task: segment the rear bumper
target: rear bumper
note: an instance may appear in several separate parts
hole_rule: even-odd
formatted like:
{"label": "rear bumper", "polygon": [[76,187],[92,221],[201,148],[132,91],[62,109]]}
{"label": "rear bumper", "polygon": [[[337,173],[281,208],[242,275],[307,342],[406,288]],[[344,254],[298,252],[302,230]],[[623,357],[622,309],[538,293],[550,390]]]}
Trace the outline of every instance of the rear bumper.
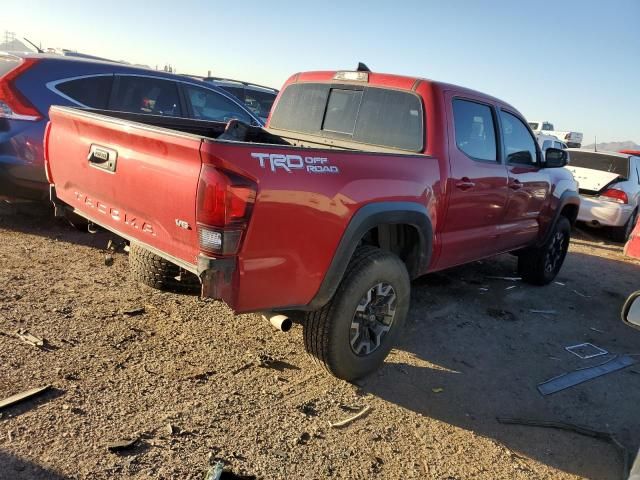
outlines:
{"label": "rear bumper", "polygon": [[48,183],[44,169],[43,138],[45,122],[9,121],[0,117],[0,195],[12,196],[21,198],[38,199],[46,198],[48,191]]}
{"label": "rear bumper", "polygon": [[616,227],[625,225],[633,212],[634,207],[630,205],[625,205],[610,201],[596,199],[592,197],[588,197],[580,195],[581,202],[578,217],[578,221],[585,222],[591,225],[598,226],[612,226]]}
{"label": "rear bumper", "polygon": [[236,299],[234,294],[237,289],[234,288],[237,268],[237,258],[214,258],[201,254],[198,257],[197,273],[202,283],[202,296],[205,298],[210,298],[223,301],[235,310],[236,304]]}
{"label": "rear bumper", "polygon": [[3,196],[36,200],[46,200],[48,196],[48,183],[42,166],[32,166],[4,164],[0,163],[0,196]]}

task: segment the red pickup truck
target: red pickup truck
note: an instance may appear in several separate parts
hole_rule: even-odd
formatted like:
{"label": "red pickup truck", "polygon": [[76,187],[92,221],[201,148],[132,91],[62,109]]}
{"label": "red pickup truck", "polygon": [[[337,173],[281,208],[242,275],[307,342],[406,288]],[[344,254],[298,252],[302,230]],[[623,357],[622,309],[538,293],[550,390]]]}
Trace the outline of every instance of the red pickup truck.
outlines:
{"label": "red pickup truck", "polygon": [[250,127],[232,120],[228,125],[185,119],[60,107],[52,107],[45,139],[46,163],[52,199],[59,214],[69,209],[131,241],[134,267],[148,283],[161,287],[181,270],[198,276],[203,296],[223,300],[236,311],[305,312],[303,327],[307,350],[334,375],[348,380],[364,376],[379,366],[392,348],[409,309],[411,278],[505,252],[517,254],[519,272],[525,280],[541,286],[550,282],[561,268],[580,204],[575,181],[565,168],[567,153],[549,148],[543,158],[534,136],[522,115],[507,103],[475,91],[435,81],[363,71],[298,73],[287,81],[277,99],[266,128]]}

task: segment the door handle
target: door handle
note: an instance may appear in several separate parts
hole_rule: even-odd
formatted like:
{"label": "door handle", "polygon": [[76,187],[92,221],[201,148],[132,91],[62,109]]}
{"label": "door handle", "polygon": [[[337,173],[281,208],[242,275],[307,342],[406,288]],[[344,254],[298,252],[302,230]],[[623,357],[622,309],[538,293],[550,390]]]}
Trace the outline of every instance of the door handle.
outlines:
{"label": "door handle", "polygon": [[112,149],[93,144],[92,143],[87,158],[89,164],[95,168],[101,169],[115,174],[118,152]]}
{"label": "door handle", "polygon": [[457,188],[464,191],[474,187],[476,184],[473,182],[467,177],[463,177],[460,181],[455,184],[456,188]]}
{"label": "door handle", "polygon": [[519,190],[523,186],[521,182],[518,180],[516,179],[512,181],[508,185],[510,189],[515,190]]}

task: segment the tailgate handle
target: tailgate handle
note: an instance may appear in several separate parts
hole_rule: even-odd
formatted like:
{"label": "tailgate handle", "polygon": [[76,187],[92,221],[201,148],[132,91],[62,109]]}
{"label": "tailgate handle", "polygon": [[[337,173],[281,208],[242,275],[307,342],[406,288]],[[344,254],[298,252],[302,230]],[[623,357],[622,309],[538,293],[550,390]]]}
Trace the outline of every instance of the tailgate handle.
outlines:
{"label": "tailgate handle", "polygon": [[116,150],[94,144],[92,144],[89,151],[87,159],[90,165],[90,166],[113,173],[115,173],[118,153]]}

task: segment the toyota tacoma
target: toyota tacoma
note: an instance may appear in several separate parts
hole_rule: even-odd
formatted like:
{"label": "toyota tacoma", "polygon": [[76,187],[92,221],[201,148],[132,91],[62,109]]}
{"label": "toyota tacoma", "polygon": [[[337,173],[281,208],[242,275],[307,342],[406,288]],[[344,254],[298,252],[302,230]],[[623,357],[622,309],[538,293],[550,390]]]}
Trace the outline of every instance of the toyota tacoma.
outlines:
{"label": "toyota tacoma", "polygon": [[305,345],[310,354],[333,375],[349,381],[364,376],[379,367],[398,338],[409,309],[412,278],[510,251],[517,255],[519,275],[534,285],[551,283],[563,264],[580,204],[576,183],[566,168],[567,152],[549,147],[544,157],[524,117],[508,103],[472,90],[430,80],[377,73],[360,68],[356,71],[298,73],[289,78],[279,94],[265,129],[233,121],[226,124],[181,118],[53,106],[45,136],[46,167],[53,201],[59,216],[69,209],[131,241],[132,267],[140,279],[156,287],[177,286],[188,277],[197,282],[202,296],[222,300],[237,312],[267,311],[302,318]]}

